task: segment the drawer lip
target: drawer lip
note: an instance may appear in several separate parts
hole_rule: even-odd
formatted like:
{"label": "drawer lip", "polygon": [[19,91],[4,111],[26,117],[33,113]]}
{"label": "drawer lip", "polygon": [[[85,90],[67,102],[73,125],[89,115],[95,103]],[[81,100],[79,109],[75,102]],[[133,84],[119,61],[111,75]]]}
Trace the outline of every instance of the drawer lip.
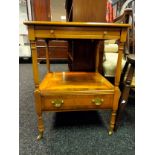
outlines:
{"label": "drawer lip", "polygon": [[44,92],[40,91],[41,96],[46,97],[50,97],[51,95],[51,97],[59,95],[82,95],[80,96],[87,95],[113,95],[114,94],[114,90],[111,90],[107,91],[109,90],[104,91],[106,90],[102,91],[98,90],[92,91],[93,90],[89,91],[62,91],[64,92],[60,91],[61,92],[57,91],[50,91],[52,92],[46,91],[48,92],[44,91],[42,91]]}
{"label": "drawer lip", "polygon": [[77,91],[62,91],[64,92],[60,91],[49,91],[49,90],[47,91],[43,90],[45,91],[40,91],[40,95],[44,97],[48,96],[46,97],[52,96],[50,97],[55,96],[60,95],[58,96],[62,95],[60,96],[67,95],[83,95],[81,96],[86,95],[114,95],[114,90],[110,89],[112,90],[92,90],[88,91],[90,90],[84,91],[86,90],[80,91],[75,90]]}
{"label": "drawer lip", "polygon": [[61,108],[60,110],[60,108],[56,109],[57,108],[50,110],[52,109],[42,109],[42,111],[48,112],[52,111],[53,112],[65,112],[78,111],[87,111],[100,110],[110,110],[111,108],[111,106],[107,107],[106,108],[104,107],[89,108],[78,108],[70,109],[72,108],[65,109]]}

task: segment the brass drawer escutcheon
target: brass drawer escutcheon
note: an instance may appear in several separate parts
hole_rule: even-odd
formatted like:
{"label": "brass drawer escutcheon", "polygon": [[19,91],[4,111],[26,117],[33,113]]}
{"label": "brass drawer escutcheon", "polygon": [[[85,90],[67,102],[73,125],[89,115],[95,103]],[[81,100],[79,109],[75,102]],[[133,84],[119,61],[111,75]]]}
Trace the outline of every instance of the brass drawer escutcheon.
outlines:
{"label": "brass drawer escutcheon", "polygon": [[52,100],[51,102],[54,106],[58,108],[61,107],[64,102],[62,99],[54,99],[56,100]]}
{"label": "brass drawer escutcheon", "polygon": [[92,103],[93,103],[98,106],[99,105],[101,105],[104,101],[104,99],[98,98],[94,98],[96,99],[92,99]]}

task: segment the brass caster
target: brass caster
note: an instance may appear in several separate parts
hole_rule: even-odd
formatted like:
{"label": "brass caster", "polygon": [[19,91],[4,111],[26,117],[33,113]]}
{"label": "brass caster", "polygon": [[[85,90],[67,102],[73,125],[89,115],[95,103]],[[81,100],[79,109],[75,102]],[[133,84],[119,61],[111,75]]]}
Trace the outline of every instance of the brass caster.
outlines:
{"label": "brass caster", "polygon": [[39,140],[43,138],[43,132],[39,132],[39,135],[37,136],[37,140]]}
{"label": "brass caster", "polygon": [[111,131],[109,131],[108,134],[110,136],[114,133]]}

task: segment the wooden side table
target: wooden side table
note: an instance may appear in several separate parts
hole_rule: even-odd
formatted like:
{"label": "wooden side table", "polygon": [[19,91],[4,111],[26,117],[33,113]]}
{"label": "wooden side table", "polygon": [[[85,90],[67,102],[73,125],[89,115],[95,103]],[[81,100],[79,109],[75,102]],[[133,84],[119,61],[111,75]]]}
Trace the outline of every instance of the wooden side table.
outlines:
{"label": "wooden side table", "polygon": [[[38,126],[39,134],[37,139],[41,139],[43,137],[44,127],[43,123],[42,112],[47,111],[56,111],[54,112],[71,111],[89,110],[100,109],[112,109],[109,131],[110,136],[113,132],[115,121],[116,114],[118,107],[118,103],[120,96],[119,84],[121,71],[121,61],[123,53],[123,49],[126,39],[127,31],[130,26],[129,24],[95,23],[73,22],[56,22],[34,21],[23,22],[28,26],[28,33],[31,46],[32,53],[33,67],[33,71],[35,87],[35,91],[34,91],[36,111],[38,118]],[[82,39],[80,40],[88,39],[95,40],[99,43],[96,44],[96,63],[95,67],[97,72],[51,72],[50,67],[48,50],[48,41],[53,39],[64,39],[68,40],[75,39]],[[119,51],[115,77],[115,84],[113,85],[105,78],[100,74],[98,73],[99,63],[99,51],[100,41],[106,39],[114,39],[119,40]],[[37,60],[36,39],[45,39],[46,45],[47,73],[44,78],[40,83],[39,79],[39,74]]]}

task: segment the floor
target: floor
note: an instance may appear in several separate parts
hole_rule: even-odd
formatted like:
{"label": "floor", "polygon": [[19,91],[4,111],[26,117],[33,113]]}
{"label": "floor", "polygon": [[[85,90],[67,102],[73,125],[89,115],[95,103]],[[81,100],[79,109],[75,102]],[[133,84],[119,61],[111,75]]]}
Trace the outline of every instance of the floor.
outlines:
{"label": "floor", "polygon": [[[128,104],[126,116],[124,120],[124,124],[111,136],[109,136],[107,131],[108,127],[110,112],[109,110],[102,111],[78,112],[58,113],[54,113],[48,112],[43,114],[44,123],[45,127],[44,138],[40,141],[36,141],[37,133],[37,120],[34,105],[34,101],[33,92],[34,88],[32,70],[32,64],[19,64],[19,75],[20,79],[19,84],[19,97],[19,115],[20,119],[19,126],[19,130],[20,142],[19,146],[20,150],[19,154],[22,155],[134,155],[135,153],[135,107],[133,99],[130,102],[130,104]],[[67,64],[52,64],[52,71],[68,71],[68,67]],[[42,79],[46,71],[45,64],[39,64],[39,68]]]}

